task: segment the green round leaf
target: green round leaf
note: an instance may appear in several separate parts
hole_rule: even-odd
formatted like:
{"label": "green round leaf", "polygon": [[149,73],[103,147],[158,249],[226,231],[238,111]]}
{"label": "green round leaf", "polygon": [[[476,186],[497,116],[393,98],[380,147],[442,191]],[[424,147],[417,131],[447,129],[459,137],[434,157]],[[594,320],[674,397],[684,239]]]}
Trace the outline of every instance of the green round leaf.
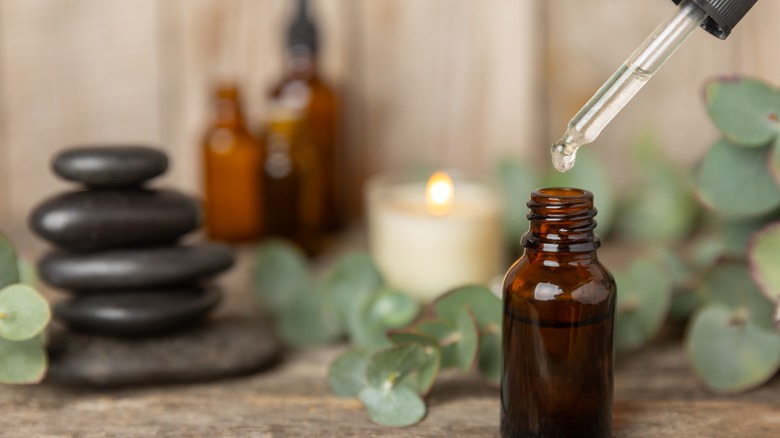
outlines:
{"label": "green round leaf", "polygon": [[7,384],[24,384],[39,383],[43,378],[45,374],[47,366],[47,359],[43,343],[43,336],[39,335],[30,339],[23,341],[11,341],[0,338],[0,382]]}
{"label": "green round leaf", "polygon": [[773,143],[771,155],[771,160],[770,167],[771,173],[774,179],[779,186],[780,184],[780,136],[779,134]]}
{"label": "green round leaf", "polygon": [[727,216],[735,217],[756,216],[769,212],[780,206],[780,189],[769,172],[768,161],[769,147],[741,148],[723,139],[712,146],[705,157],[699,177],[699,192],[701,200],[710,207]]}
{"label": "green round leaf", "polygon": [[405,344],[390,347],[380,350],[372,354],[369,358],[366,373],[367,380],[370,385],[376,388],[383,388],[388,389],[396,386],[406,377],[417,370],[425,364],[426,360],[426,354],[423,346],[416,344]]}
{"label": "green round leaf", "polygon": [[426,411],[426,406],[422,399],[412,390],[403,386],[399,386],[390,390],[386,390],[381,388],[367,387],[362,390],[359,395],[360,400],[364,403],[372,420],[377,423],[385,426],[396,427],[401,427],[410,426],[419,422],[424,418]]}
{"label": "green round leaf", "polygon": [[618,287],[616,324],[615,329],[615,348],[620,351],[627,351],[641,347],[659,331],[670,305],[672,286],[669,276],[665,271],[648,259],[637,259],[630,267],[628,273],[615,275],[616,283]]}
{"label": "green round leaf", "polygon": [[392,289],[386,288],[379,291],[368,303],[366,316],[369,320],[379,322],[385,329],[391,329],[404,327],[413,321],[420,310],[420,304],[415,300],[402,292]]}
{"label": "green round leaf", "polygon": [[778,215],[775,211],[769,214],[751,218],[723,221],[721,225],[724,249],[724,253],[733,258],[743,259],[747,257],[748,250],[748,246],[755,232],[772,222],[778,219]]}
{"label": "green round leaf", "polygon": [[742,311],[751,322],[768,330],[772,329],[774,324],[773,305],[760,291],[752,279],[747,266],[741,263],[726,263],[716,267],[707,273],[697,291],[705,302],[724,305],[735,311]]}
{"label": "green round leaf", "polygon": [[365,352],[357,350],[349,350],[342,354],[331,364],[328,374],[328,379],[333,392],[340,397],[357,397],[361,390],[368,385],[366,378],[366,373],[368,362],[368,356]]}
{"label": "green round leaf", "polygon": [[565,173],[553,172],[548,175],[544,182],[544,187],[581,187],[586,188],[594,194],[594,202],[598,211],[596,232],[605,237],[611,229],[617,206],[617,198],[613,184],[609,178],[610,172],[593,156],[586,154],[578,154],[577,163],[574,168]]}
{"label": "green round leaf", "polygon": [[286,343],[293,346],[302,346],[334,342],[340,338],[343,333],[339,318],[326,300],[326,298],[319,287],[302,295],[298,296],[289,306],[279,311],[276,317],[277,330],[282,340]]}
{"label": "green round leaf", "polygon": [[780,92],[757,80],[746,78],[722,79],[710,82],[705,89],[705,95],[710,116],[719,129],[731,140],[740,145],[747,146],[762,146],[774,138],[780,130]]}
{"label": "green round leaf", "polygon": [[485,286],[466,286],[454,290],[443,295],[436,300],[434,304],[434,309],[437,315],[441,318],[455,324],[462,307],[466,307],[472,311],[475,318],[480,329],[496,332],[500,330],[502,318],[502,309],[501,300],[497,297]]}
{"label": "green round leaf", "polygon": [[279,240],[271,240],[259,245],[256,251],[252,273],[253,285],[252,289],[257,299],[272,312],[279,312],[289,307],[301,296],[307,293],[311,288],[309,277],[308,264],[304,255],[298,248],[289,243]]}
{"label": "green round leaf", "polygon": [[775,302],[780,304],[780,222],[768,226],[756,233],[749,252],[749,259],[751,270],[753,277],[766,297]]}
{"label": "green round leaf", "polygon": [[705,307],[696,314],[689,328],[686,341],[686,346],[695,371],[711,389],[720,392],[738,392],[759,386],[773,376],[780,367],[780,335],[741,318],[738,311],[719,304],[714,304]]}
{"label": "green round leaf", "polygon": [[539,180],[532,167],[520,161],[506,158],[499,161],[497,168],[497,173],[503,188],[505,195],[505,233],[509,241],[514,245],[519,245],[521,237],[530,228],[526,216],[528,209],[526,205],[526,199],[522,196],[515,195],[529,193],[537,187]]}
{"label": "green round leaf", "polygon": [[[19,274],[19,282],[30,286],[35,287],[38,282],[38,278],[36,269],[34,265],[26,260],[22,258],[18,258],[17,266]],[[0,285],[0,290],[2,287]]]}
{"label": "green round leaf", "polygon": [[457,313],[455,326],[459,337],[457,344],[458,348],[457,359],[458,367],[463,371],[468,371],[474,366],[479,350],[479,335],[476,320],[471,310],[463,306]]}
{"label": "green round leaf", "polygon": [[676,167],[664,163],[642,166],[642,182],[627,193],[625,201],[617,218],[616,226],[621,235],[631,240],[644,242],[677,241],[690,233],[696,221],[699,210],[688,185]]}
{"label": "green round leaf", "polygon": [[415,330],[430,336],[436,340],[441,350],[441,368],[444,369],[457,366],[458,362],[459,349],[458,345],[459,335],[454,325],[444,320],[430,320],[422,322],[415,327]]}
{"label": "green round leaf", "polygon": [[479,354],[477,367],[481,375],[487,379],[491,383],[496,384],[500,383],[502,363],[501,360],[501,337],[499,333],[489,333],[481,336],[479,344]]}
{"label": "green round leaf", "polygon": [[0,234],[0,289],[1,289],[8,285],[18,283],[19,281],[19,274],[17,266],[17,258],[14,248],[6,237]]}
{"label": "green round leaf", "polygon": [[368,254],[363,252],[356,252],[344,256],[330,269],[325,278],[323,284],[324,291],[327,298],[335,307],[337,313],[352,338],[360,336],[359,332],[363,327],[363,311],[366,307],[367,303],[378,290],[382,283],[382,279],[376,267]]}
{"label": "green round leaf", "polygon": [[421,346],[426,356],[425,362],[419,369],[415,375],[416,380],[413,386],[418,393],[422,395],[427,394],[433,384],[441,366],[441,350],[437,341],[431,336],[412,330],[391,332],[388,336],[392,343],[396,345],[407,344],[417,344]]}
{"label": "green round leaf", "polygon": [[36,290],[29,286],[20,284],[4,287],[0,292],[0,337],[13,341],[21,341],[29,339],[40,333],[48,323],[51,315],[48,303]]}

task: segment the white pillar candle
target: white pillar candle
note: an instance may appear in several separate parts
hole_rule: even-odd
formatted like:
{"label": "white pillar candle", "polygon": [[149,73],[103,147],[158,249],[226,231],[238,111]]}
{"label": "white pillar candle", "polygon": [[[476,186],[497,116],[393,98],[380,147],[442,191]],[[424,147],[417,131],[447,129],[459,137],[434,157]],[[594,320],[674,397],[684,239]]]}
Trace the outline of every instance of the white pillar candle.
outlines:
{"label": "white pillar candle", "polygon": [[499,193],[490,185],[473,179],[455,177],[449,190],[438,184],[426,198],[426,180],[411,178],[402,174],[386,174],[374,178],[367,184],[366,193],[369,225],[369,242],[373,258],[388,284],[408,293],[421,301],[429,301],[449,290],[467,284],[485,284],[505,270],[502,261],[503,249],[502,204]]}

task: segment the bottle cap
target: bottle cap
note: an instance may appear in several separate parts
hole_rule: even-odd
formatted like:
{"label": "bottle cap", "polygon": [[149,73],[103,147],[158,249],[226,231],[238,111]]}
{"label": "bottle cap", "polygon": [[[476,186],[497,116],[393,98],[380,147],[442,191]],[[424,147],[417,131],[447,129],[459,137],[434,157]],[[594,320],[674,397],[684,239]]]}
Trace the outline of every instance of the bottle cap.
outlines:
{"label": "bottle cap", "polygon": [[288,29],[287,40],[287,45],[288,49],[298,46],[302,46],[308,48],[312,54],[316,54],[318,49],[318,36],[316,27],[309,14],[309,7],[308,0],[298,0],[295,14],[291,23]]}
{"label": "bottle cap", "polygon": [[[721,39],[726,39],[737,24],[747,13],[758,0],[690,0],[701,8],[707,13],[708,17],[702,24],[702,27],[713,35]],[[679,4],[683,0],[673,0],[675,4]]]}

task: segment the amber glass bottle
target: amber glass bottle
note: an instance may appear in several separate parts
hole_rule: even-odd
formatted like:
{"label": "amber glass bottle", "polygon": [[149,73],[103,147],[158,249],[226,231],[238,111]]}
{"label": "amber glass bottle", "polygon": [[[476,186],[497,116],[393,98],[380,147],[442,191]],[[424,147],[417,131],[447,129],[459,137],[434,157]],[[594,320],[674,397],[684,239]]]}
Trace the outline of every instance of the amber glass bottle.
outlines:
{"label": "amber glass bottle", "polygon": [[309,225],[323,232],[332,231],[339,228],[342,222],[338,181],[338,151],[337,142],[339,118],[339,101],[334,91],[321,77],[318,71],[318,57],[319,41],[316,27],[311,18],[307,0],[298,0],[296,10],[288,29],[284,76],[272,89],[270,93],[271,105],[276,107],[285,106],[288,110],[300,112],[302,124],[316,159],[309,168],[314,170],[313,174],[301,174],[306,181],[301,183],[303,211],[319,210],[316,214],[316,219],[319,223],[314,224],[314,218],[305,218]]}
{"label": "amber glass bottle", "polygon": [[523,238],[524,255],[509,269],[504,282],[503,357],[503,373],[501,385],[501,436],[505,438],[526,437],[564,438],[611,436],[611,417],[613,386],[613,334],[616,288],[613,277],[599,261],[595,252],[600,243],[594,232],[596,211],[591,192],[569,188],[548,188],[533,192],[528,203],[530,230]]}
{"label": "amber glass bottle", "polygon": [[261,179],[262,148],[247,130],[242,112],[238,88],[232,84],[217,87],[214,101],[215,113],[213,122],[205,134],[202,145],[202,158],[204,170],[205,218],[207,233],[210,238],[232,242],[250,241],[260,237],[262,229],[262,206]]}

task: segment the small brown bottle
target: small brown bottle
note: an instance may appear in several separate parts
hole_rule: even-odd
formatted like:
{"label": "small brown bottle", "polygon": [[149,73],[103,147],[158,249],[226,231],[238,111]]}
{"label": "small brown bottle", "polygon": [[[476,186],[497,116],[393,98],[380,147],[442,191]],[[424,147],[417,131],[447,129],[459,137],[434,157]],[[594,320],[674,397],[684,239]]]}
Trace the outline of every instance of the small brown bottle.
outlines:
{"label": "small brown bottle", "polygon": [[503,372],[501,386],[501,438],[531,437],[566,438],[611,436],[611,415],[613,391],[613,335],[616,289],[613,277],[598,260],[596,250],[601,244],[594,232],[596,210],[593,205],[593,194],[585,190],[570,188],[548,188],[534,191],[528,204],[530,229],[523,238],[524,255],[509,269],[504,282],[503,357]]}
{"label": "small brown bottle", "polygon": [[206,230],[210,238],[232,242],[252,241],[260,237],[262,230],[262,209],[261,170],[263,151],[246,127],[242,112],[238,88],[233,85],[224,85],[217,88],[214,101],[215,111],[214,121],[205,134],[202,147],[204,174],[205,213]]}
{"label": "small brown bottle", "polygon": [[299,111],[306,132],[307,140],[317,158],[308,166],[314,172],[303,176],[313,183],[302,186],[302,209],[312,211],[317,208],[316,215],[320,223],[310,225],[322,231],[336,231],[342,224],[342,215],[339,205],[338,176],[340,172],[336,168],[339,164],[337,137],[340,102],[334,90],[323,80],[318,70],[319,37],[315,23],[312,19],[308,0],[297,0],[296,9],[287,31],[285,58],[285,72],[283,78],[271,88],[270,94],[271,106],[285,106],[292,111]]}

